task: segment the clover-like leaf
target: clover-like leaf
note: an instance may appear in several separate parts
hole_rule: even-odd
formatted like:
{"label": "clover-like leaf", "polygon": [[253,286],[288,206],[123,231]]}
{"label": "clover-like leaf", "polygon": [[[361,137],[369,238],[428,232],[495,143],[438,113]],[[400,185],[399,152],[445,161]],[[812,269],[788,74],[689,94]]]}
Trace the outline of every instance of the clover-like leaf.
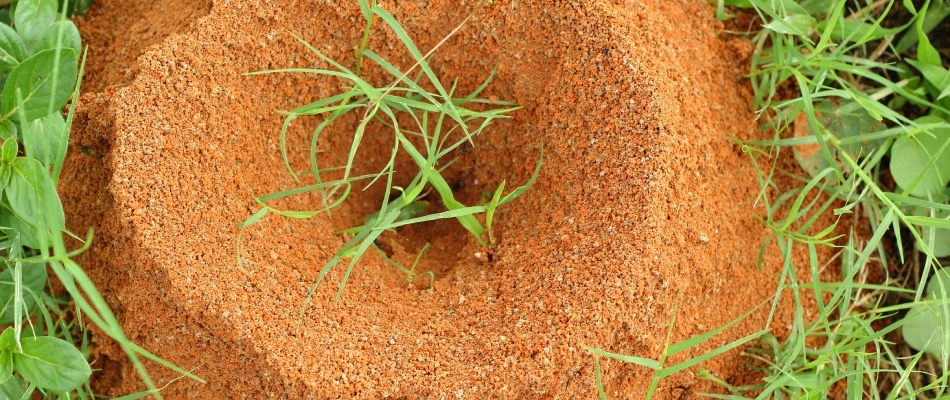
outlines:
{"label": "clover-like leaf", "polygon": [[[913,137],[902,137],[897,139],[893,145],[891,150],[890,171],[897,185],[904,189],[910,188],[910,195],[926,198],[930,195],[937,195],[942,193],[950,180],[950,147],[946,148],[941,154],[936,154],[950,138],[950,129],[934,129],[918,134]],[[920,124],[944,122],[940,117],[928,116],[916,120]],[[931,160],[936,157],[935,163],[931,165]]]}
{"label": "clover-like leaf", "polygon": [[72,343],[50,336],[41,336],[41,337],[21,339],[22,353],[14,353],[13,358],[16,371],[28,381],[39,388],[60,392],[70,391],[88,381],[91,374],[91,368],[80,351]]}
{"label": "clover-like leaf", "polygon": [[77,62],[77,53],[70,48],[64,48],[57,50],[45,50],[35,54],[15,67],[10,73],[4,85],[0,102],[3,115],[7,115],[15,121],[22,122],[23,117],[27,121],[43,117],[61,109],[69,98],[76,84],[78,75]]}

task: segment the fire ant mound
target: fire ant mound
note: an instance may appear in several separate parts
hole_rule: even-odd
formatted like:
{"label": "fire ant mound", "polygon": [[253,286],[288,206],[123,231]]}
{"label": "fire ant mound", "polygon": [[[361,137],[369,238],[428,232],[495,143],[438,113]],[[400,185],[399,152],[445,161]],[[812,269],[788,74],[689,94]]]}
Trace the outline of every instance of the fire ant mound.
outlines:
{"label": "fire ant mound", "polygon": [[[354,271],[339,303],[333,300],[344,268],[332,270],[297,324],[303,302],[321,267],[346,240],[333,233],[356,224],[382,197],[375,187],[359,194],[352,203],[305,221],[270,216],[244,233],[244,272],[236,267],[238,224],[258,209],[253,197],[301,185],[286,172],[277,144],[283,117],[275,113],[345,90],[345,82],[299,75],[246,76],[247,72],[289,67],[322,68],[322,61],[292,37],[298,35],[335,60],[350,64],[364,25],[357,2],[190,0],[157,1],[99,0],[80,24],[89,52],[78,123],[64,175],[64,202],[74,231],[97,230],[92,248],[78,259],[103,291],[133,341],[208,380],[206,386],[182,379],[163,390],[168,398],[587,398],[596,394],[592,348],[658,359],[675,308],[674,342],[728,323],[773,294],[772,269],[757,270],[756,257],[766,231],[750,211],[757,189],[747,157],[726,138],[758,136],[735,54],[717,37],[722,28],[705,2],[648,0],[640,2],[416,1],[379,3],[396,17],[423,52],[431,48],[470,14],[474,17],[436,52],[430,62],[440,77],[457,80],[460,94],[473,90],[495,68],[497,72],[485,95],[525,106],[511,118],[496,123],[454,162],[449,173],[460,196],[475,202],[504,179],[513,188],[531,177],[543,145],[544,165],[535,187],[496,214],[497,247],[489,252],[452,220],[427,223],[387,233],[381,244],[394,259],[408,264],[425,243],[432,244],[417,269],[435,273],[433,288],[421,279],[407,288],[405,277],[371,252]],[[118,347],[96,335],[98,384],[114,395],[142,389],[137,376]],[[641,398],[653,372],[638,366],[604,360],[603,382],[610,398]],[[407,69],[412,61],[387,26],[377,23],[368,47]],[[762,328],[766,316],[757,314],[715,340],[671,359],[675,363]],[[663,381],[657,394],[669,399],[710,387],[687,371]],[[291,162],[306,165],[311,121],[295,125],[289,137]],[[327,131],[327,157],[346,150],[355,119]],[[743,362],[735,351],[704,365],[722,378],[734,378]],[[371,136],[364,153],[389,157],[391,142]],[[176,376],[148,363],[161,384]],[[383,70],[367,68],[367,80],[384,81]],[[287,206],[315,209],[306,197]],[[371,156],[358,162],[368,169],[377,161]]]}

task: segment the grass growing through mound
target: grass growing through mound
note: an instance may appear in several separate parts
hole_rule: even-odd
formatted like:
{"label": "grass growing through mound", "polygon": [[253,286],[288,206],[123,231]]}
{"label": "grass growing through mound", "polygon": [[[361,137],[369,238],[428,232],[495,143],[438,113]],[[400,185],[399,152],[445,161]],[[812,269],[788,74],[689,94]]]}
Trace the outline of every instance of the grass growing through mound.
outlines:
{"label": "grass growing through mound", "polygon": [[[702,344],[733,324],[668,347],[661,361],[614,354],[592,349],[594,353],[657,370],[648,393],[651,397],[659,379],[745,343],[755,344],[743,352],[763,377],[751,386],[734,386],[704,370],[700,375],[719,384],[728,394],[710,396],[717,398],[799,399],[825,398],[832,389],[850,398],[903,399],[948,397],[948,351],[950,344],[950,305],[945,282],[936,278],[928,289],[929,276],[946,276],[941,264],[950,253],[950,194],[947,189],[950,168],[950,74],[929,36],[950,13],[947,1],[916,2],[824,0],[718,0],[719,17],[727,18],[725,5],[753,9],[763,24],[750,38],[755,46],[750,76],[764,129],[775,134],[773,140],[738,142],[756,167],[761,192],[758,201],[766,210],[765,224],[774,235],[763,246],[776,245],[785,259],[769,315],[770,322],[779,299],[790,299],[796,307],[788,337],[778,339],[765,329],[673,367],[664,366],[665,356]],[[778,169],[776,159],[791,151],[806,174]],[[822,245],[837,249],[836,265],[821,265],[817,252]],[[910,15],[901,25],[887,28],[881,24],[900,6]],[[804,295],[817,299],[817,317],[805,318]],[[809,265],[793,265],[795,254],[808,254]],[[819,215],[835,215],[836,223],[822,227]],[[835,237],[840,222],[847,221],[850,231]],[[835,280],[820,280],[826,270],[838,272]],[[782,187],[775,180],[799,182],[794,188]],[[598,359],[598,386],[602,398],[606,398],[600,379]],[[870,238],[854,232],[868,226]],[[884,276],[880,281],[868,281],[869,276]],[[766,193],[770,190],[781,194],[772,199]],[[809,271],[807,278],[796,274],[801,270]]]}
{"label": "grass growing through mound", "polygon": [[[91,230],[82,249],[67,251],[64,234],[78,239],[66,230],[63,208],[56,190],[67,149],[69,134],[76,106],[75,101],[65,117],[61,111],[70,99],[78,99],[82,70],[79,58],[81,47],[79,32],[61,10],[74,10],[66,0],[61,5],[55,0],[19,0],[0,23],[0,177],[0,342],[0,398],[94,398],[90,384],[89,339],[84,321],[90,321],[118,343],[138,371],[149,390],[129,397],[160,396],[158,389],[145,369],[141,359],[147,359],[196,380],[200,379],[141,348],[126,337],[116,318],[92,282],[73,258],[86,249],[92,238]],[[48,271],[52,271],[69,296],[61,297],[54,294]]]}
{"label": "grass growing through mound", "polygon": [[[257,72],[252,74],[295,73],[313,74],[340,78],[352,84],[346,91],[282,113],[286,116],[280,136],[280,147],[286,169],[299,183],[305,175],[313,181],[297,188],[257,197],[261,209],[238,226],[246,228],[270,213],[293,218],[309,218],[343,204],[357,183],[365,189],[380,181],[386,186],[378,211],[366,217],[363,226],[340,232],[352,236],[322,268],[304,303],[305,308],[318,285],[333,267],[342,262],[347,264],[336,298],[339,299],[355,265],[383,232],[407,225],[442,219],[455,219],[484,245],[491,246],[493,217],[497,208],[519,197],[535,182],[541,166],[540,160],[533,175],[525,185],[506,193],[504,180],[500,183],[490,200],[483,204],[466,205],[457,200],[442,172],[451,162],[450,157],[454,150],[474,140],[496,119],[503,118],[520,107],[511,102],[487,100],[477,97],[492,81],[493,73],[475,91],[463,96],[456,95],[456,84],[445,87],[427,62],[436,49],[463,26],[464,21],[428,53],[422,54],[396,19],[373,1],[359,0],[365,27],[352,70],[328,57],[301,39],[297,39],[332,69],[295,68]],[[320,139],[326,128],[348,113],[357,113],[359,122],[353,133],[352,144],[342,166],[322,169],[318,162]],[[293,121],[303,116],[318,116],[321,120],[311,135],[309,171],[298,173],[291,167],[286,144],[287,131]],[[376,135],[379,129],[390,131],[394,139],[388,163],[375,173],[359,176],[353,176],[354,162],[363,154],[361,147],[366,136]],[[367,47],[373,23],[380,20],[396,35],[415,63],[403,71]],[[280,199],[312,193],[318,194],[321,202],[320,208],[312,211],[290,211],[277,209],[267,203]],[[398,186],[394,179],[396,160],[399,155],[409,156],[415,163],[419,170],[405,186]],[[365,60],[373,61],[394,79],[388,84],[378,88],[360,76]],[[425,207],[427,195],[434,190],[447,211],[419,216]],[[415,277],[414,264],[412,269],[400,268],[411,282]],[[241,266],[240,237],[237,262]]]}

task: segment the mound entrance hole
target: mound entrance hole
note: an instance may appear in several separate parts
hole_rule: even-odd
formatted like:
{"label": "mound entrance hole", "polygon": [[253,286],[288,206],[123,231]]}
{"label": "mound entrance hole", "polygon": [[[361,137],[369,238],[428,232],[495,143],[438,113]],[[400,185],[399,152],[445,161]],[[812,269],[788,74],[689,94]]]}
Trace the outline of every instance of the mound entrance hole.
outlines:
{"label": "mound entrance hole", "polygon": [[[413,271],[407,286],[423,289],[429,287],[429,280],[426,276],[430,271],[435,282],[449,275],[458,268],[479,268],[491,264],[494,260],[495,249],[506,244],[503,230],[505,209],[513,205],[507,204],[498,208],[493,220],[491,244],[487,230],[482,237],[483,244],[456,219],[450,217],[400,226],[386,231],[373,241],[373,249],[369,252],[389,260],[383,260],[398,270],[404,268]],[[471,206],[482,206],[490,202],[494,191],[502,181],[506,182],[506,193],[525,183],[527,177],[505,175],[506,168],[485,168],[490,165],[495,166],[510,158],[510,152],[499,139],[517,125],[517,121],[505,121],[505,126],[491,126],[480,136],[473,139],[474,145],[466,143],[458,148],[445,162],[438,165],[455,198],[459,203]],[[331,223],[335,232],[350,231],[341,235],[341,245],[354,236],[354,231],[372,215],[379,212],[386,188],[384,183],[378,182],[364,190],[364,184],[354,185],[353,192],[345,202],[331,212]],[[389,155],[395,142],[386,127],[376,127],[370,141],[364,138],[360,151],[368,154]],[[427,187],[416,202],[421,206],[417,218],[448,212],[449,208],[434,189]],[[420,168],[407,155],[397,156],[393,187],[406,187]],[[354,168],[360,175],[379,171],[384,161],[376,157],[365,157],[358,160]],[[538,154],[528,154],[531,150],[523,148],[524,158],[537,160]],[[389,194],[390,201],[402,195],[400,190],[392,190]],[[481,224],[485,225],[485,214],[475,216]],[[338,135],[352,135],[347,130],[341,130]]]}

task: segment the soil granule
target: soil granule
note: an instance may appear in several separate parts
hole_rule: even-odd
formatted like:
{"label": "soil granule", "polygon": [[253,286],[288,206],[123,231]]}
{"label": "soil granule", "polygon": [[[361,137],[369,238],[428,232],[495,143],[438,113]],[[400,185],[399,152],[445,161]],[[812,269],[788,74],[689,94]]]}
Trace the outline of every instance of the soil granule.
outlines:
{"label": "soil granule", "polygon": [[[337,398],[478,399],[593,398],[595,357],[584,347],[659,359],[675,305],[674,342],[722,326],[772,295],[779,263],[770,255],[761,271],[755,261],[767,231],[755,218],[752,206],[758,191],[749,159],[726,137],[749,138],[761,135],[755,125],[736,44],[723,42],[710,5],[697,0],[595,1],[382,1],[425,52],[471,13],[475,17],[434,55],[431,65],[446,80],[458,78],[459,93],[471,91],[496,67],[497,75],[486,95],[523,104],[513,119],[496,122],[448,172],[464,201],[475,202],[504,179],[510,189],[528,180],[544,144],[544,167],[535,187],[496,215],[497,249],[489,255],[453,220],[408,227],[384,237],[395,260],[408,264],[426,242],[433,246],[418,268],[436,273],[434,289],[420,281],[407,289],[403,276],[371,252],[357,265],[339,304],[333,301],[344,268],[335,268],[317,291],[297,329],[302,302],[322,266],[345,241],[332,233],[355,224],[382,198],[379,187],[367,190],[333,213],[302,221],[270,216],[245,232],[246,274],[236,267],[238,224],[257,210],[254,196],[298,186],[284,168],[278,151],[279,109],[289,109],[347,89],[343,81],[299,75],[245,76],[246,72],[276,68],[324,66],[290,35],[299,35],[332,58],[351,66],[363,23],[356,1],[97,0],[80,25],[89,54],[78,118],[63,179],[64,200],[73,230],[97,229],[93,247],[80,258],[133,341],[209,381],[204,385],[182,379],[162,391],[167,398]],[[120,348],[102,335],[95,335],[97,386],[115,396],[143,389]],[[606,392],[611,399],[643,398],[652,370],[603,359]],[[765,327],[765,313],[757,313],[715,340],[667,360],[673,364]],[[392,32],[378,21],[369,46],[403,69],[413,64]],[[689,371],[662,381],[657,399],[677,398],[713,389]],[[387,131],[377,126],[364,145],[358,167],[368,171],[389,155]],[[305,169],[312,121],[300,121],[289,135],[292,164]],[[324,135],[327,158],[345,151],[356,120],[343,119]],[[726,380],[745,373],[736,350],[703,366]],[[314,209],[317,199],[303,196],[285,206]],[[367,67],[366,78],[379,84],[388,81],[378,68]],[[160,384],[176,375],[149,363]],[[778,328],[788,312],[780,306]]]}

